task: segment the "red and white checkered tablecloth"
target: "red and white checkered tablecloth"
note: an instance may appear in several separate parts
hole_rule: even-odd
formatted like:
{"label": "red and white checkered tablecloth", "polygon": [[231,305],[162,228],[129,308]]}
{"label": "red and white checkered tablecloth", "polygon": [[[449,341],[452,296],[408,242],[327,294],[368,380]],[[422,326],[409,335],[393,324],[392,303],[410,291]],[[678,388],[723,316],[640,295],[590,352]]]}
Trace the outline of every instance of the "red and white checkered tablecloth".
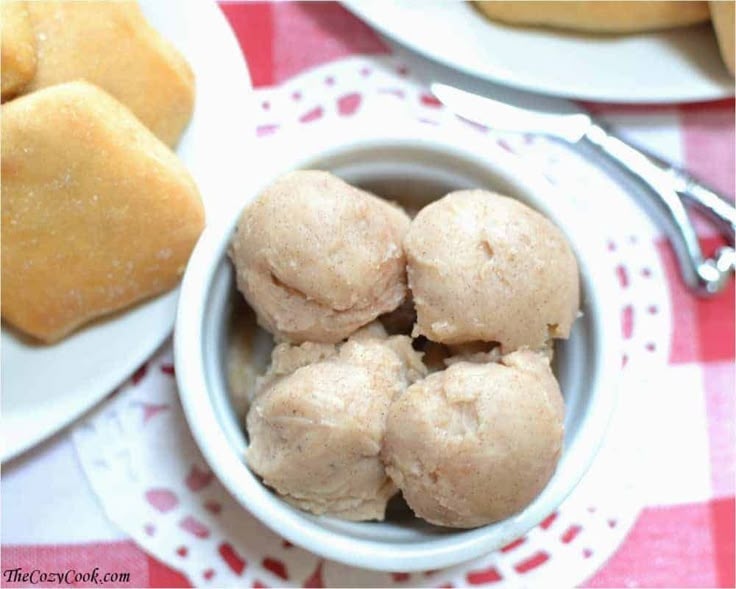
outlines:
{"label": "red and white checkered tablecloth", "polygon": [[[665,493],[655,490],[647,495],[645,507],[625,542],[609,561],[585,584],[592,587],[629,586],[658,587],[683,586],[734,587],[734,484],[736,408],[734,356],[734,281],[725,294],[709,301],[693,298],[680,282],[674,257],[663,236],[656,243],[666,270],[674,324],[667,375],[651,386],[680,388],[672,407],[663,405],[660,417],[681,432],[680,441],[672,444],[668,475],[675,490]],[[81,571],[128,572],[131,581],[123,586],[154,587],[189,587],[189,580],[147,554],[108,521],[84,478],[68,433],[64,432],[2,468],[2,571],[13,569],[55,571],[70,569]],[[373,31],[335,3],[228,3],[221,6],[237,35],[257,88],[280,84],[311,67],[354,55],[380,55],[391,51]],[[734,100],[679,106],[591,106],[600,114],[616,122],[624,133],[686,167],[728,195],[734,196]],[[720,240],[703,226],[702,239],[710,252]],[[649,434],[656,440],[658,424],[655,419]],[[2,581],[7,586],[31,586],[30,582],[10,583]],[[82,581],[77,586],[93,585]]]}

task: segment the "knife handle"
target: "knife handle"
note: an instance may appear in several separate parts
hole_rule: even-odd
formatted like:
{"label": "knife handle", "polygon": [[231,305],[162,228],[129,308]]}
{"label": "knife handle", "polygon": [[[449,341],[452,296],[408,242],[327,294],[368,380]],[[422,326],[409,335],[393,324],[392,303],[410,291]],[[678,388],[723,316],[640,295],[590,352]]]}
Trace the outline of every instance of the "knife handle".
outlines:
{"label": "knife handle", "polygon": [[736,228],[736,208],[716,193],[680,170],[673,168],[672,176],[684,187],[676,191],[692,202],[697,204],[714,222],[718,224],[724,236],[732,245],[734,244]]}
{"label": "knife handle", "polygon": [[[636,148],[644,154],[660,171],[668,176],[675,191],[683,196],[705,213],[717,224],[720,231],[730,244],[734,245],[734,233],[736,229],[736,208],[724,197],[709,188],[682,169],[640,148]],[[612,133],[607,130],[609,135]]]}
{"label": "knife handle", "polygon": [[652,201],[665,220],[665,227],[673,245],[683,279],[690,289],[700,296],[711,296],[721,291],[725,286],[734,267],[734,249],[730,247],[721,248],[714,258],[704,259],[697,236],[686,209],[672,181],[672,166],[654,161],[651,157],[612,134],[600,125],[593,123],[585,134],[582,141],[612,161],[645,188]]}

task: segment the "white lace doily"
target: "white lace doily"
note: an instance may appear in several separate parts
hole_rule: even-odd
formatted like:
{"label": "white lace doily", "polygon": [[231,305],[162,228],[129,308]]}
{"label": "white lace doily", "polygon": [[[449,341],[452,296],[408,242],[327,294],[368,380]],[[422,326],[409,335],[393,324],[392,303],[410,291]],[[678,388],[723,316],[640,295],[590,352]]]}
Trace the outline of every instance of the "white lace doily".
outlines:
{"label": "white lace doily", "polygon": [[[404,586],[457,587],[469,585],[517,586],[550,582],[571,587],[585,581],[614,553],[637,518],[642,500],[636,484],[649,453],[644,422],[637,405],[651,377],[666,365],[671,329],[671,312],[664,273],[653,240],[655,230],[646,216],[612,179],[567,148],[544,139],[502,135],[474,127],[542,173],[582,210],[603,205],[614,212],[600,229],[601,247],[606,249],[611,272],[617,275],[624,307],[610,311],[621,315],[625,355],[624,382],[607,438],[590,471],[559,509],[538,527],[503,549],[457,567],[423,573],[381,573],[353,568],[323,559],[285,542],[247,513],[227,492],[209,470],[189,432],[177,395],[169,342],[110,399],[72,433],[83,469],[109,518],[153,556],[185,574],[195,586],[341,586]],[[259,91],[259,135],[297,132],[299,125],[316,125],[343,117],[374,117],[376,125],[387,108],[396,109],[392,114],[434,125],[466,125],[437,104],[411,77],[411,73],[393,57],[349,59],[317,68],[278,88]]]}

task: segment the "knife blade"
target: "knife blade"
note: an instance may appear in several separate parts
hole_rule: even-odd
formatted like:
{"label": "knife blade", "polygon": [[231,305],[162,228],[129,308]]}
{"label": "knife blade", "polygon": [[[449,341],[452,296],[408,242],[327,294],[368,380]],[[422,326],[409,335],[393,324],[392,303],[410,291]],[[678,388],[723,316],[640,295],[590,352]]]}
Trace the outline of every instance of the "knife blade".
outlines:
{"label": "knife blade", "polygon": [[733,247],[721,248],[714,258],[706,259],[701,250],[696,232],[680,197],[685,197],[709,215],[729,242],[733,245],[736,226],[736,209],[720,195],[680,169],[633,146],[616,136],[589,114],[565,101],[566,112],[522,107],[499,100],[477,95],[449,85],[435,82],[431,86],[432,93],[453,113],[472,122],[500,131],[543,134],[573,145],[585,145],[615,164],[645,187],[650,199],[662,215],[680,264],[681,272],[686,283],[699,295],[710,296],[722,290],[736,265]]}
{"label": "knife blade", "polygon": [[[444,105],[457,115],[470,121],[501,131],[520,133],[535,133],[559,139],[573,145],[577,144],[597,129],[605,127],[588,113],[575,107],[568,101],[559,101],[554,103],[561,110],[549,112],[544,110],[516,106],[503,101],[485,97],[442,83],[432,83],[431,90]],[[715,221],[726,238],[733,244],[733,233],[736,229],[736,208],[726,199],[680,168],[636,147],[663,175],[662,181],[670,184],[673,190],[698,206]]]}
{"label": "knife blade", "polygon": [[585,112],[567,113],[537,111],[519,107],[493,99],[484,97],[441,83],[432,83],[431,92],[447,107],[457,115],[475,123],[490,127],[495,130],[522,133],[535,133],[555,137],[570,143],[578,143],[592,125],[592,118]]}

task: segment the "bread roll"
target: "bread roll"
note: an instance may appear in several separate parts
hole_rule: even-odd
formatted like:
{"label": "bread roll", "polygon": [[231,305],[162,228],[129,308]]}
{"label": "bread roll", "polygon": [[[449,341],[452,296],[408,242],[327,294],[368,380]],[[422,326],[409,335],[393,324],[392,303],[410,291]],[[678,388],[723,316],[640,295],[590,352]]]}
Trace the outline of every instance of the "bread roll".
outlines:
{"label": "bread roll", "polygon": [[736,51],[734,45],[735,11],[734,9],[735,5],[734,1],[710,1],[710,9],[711,17],[723,60],[729,72],[733,75],[735,70],[734,65]]}
{"label": "bread roll", "polygon": [[83,81],[50,87],[3,104],[2,108],[2,318],[17,328],[45,342],[55,342],[84,323],[175,287],[204,224],[203,208],[195,184],[182,163],[168,147],[153,135],[128,109],[100,89]]}
{"label": "bread roll", "polygon": [[706,21],[709,17],[706,2],[690,1],[529,1],[494,1],[476,1],[477,8],[488,18],[513,25],[541,26],[596,33],[631,33],[685,26]]}
{"label": "bread roll", "polygon": [[135,1],[34,1],[27,4],[38,43],[38,66],[36,75],[31,84],[25,89],[26,93],[57,84],[80,79],[96,84],[130,108],[151,131],[170,146],[175,146],[192,115],[194,99],[194,79],[192,71],[180,53],[148,24]]}
{"label": "bread roll", "polygon": [[14,95],[33,78],[36,70],[36,56],[35,39],[25,3],[3,0],[0,4],[0,32],[2,61],[1,76],[1,92],[3,101]]}

